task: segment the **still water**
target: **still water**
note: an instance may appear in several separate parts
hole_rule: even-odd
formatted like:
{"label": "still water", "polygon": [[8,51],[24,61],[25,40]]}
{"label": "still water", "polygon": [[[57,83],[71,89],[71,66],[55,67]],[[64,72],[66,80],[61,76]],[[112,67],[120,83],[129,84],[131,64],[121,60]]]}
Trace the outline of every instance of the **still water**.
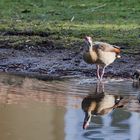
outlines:
{"label": "still water", "polygon": [[[104,80],[104,85],[96,85],[96,79],[89,79],[85,78],[64,80],[58,81],[42,81],[40,80],[22,77],[4,74],[0,74],[0,140],[119,140],[140,140],[140,105],[138,99],[140,93],[140,89],[132,86],[132,80],[112,79],[108,79]],[[90,121],[86,129],[83,129],[83,125],[86,120]],[[91,113],[91,117],[90,120],[86,119],[86,115]]]}

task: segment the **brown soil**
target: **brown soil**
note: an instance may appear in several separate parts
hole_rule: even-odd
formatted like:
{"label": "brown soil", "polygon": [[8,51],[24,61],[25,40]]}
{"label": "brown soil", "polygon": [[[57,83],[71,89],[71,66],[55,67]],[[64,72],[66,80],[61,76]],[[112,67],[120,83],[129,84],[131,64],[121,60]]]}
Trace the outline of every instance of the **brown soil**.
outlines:
{"label": "brown soil", "polygon": [[[15,49],[8,47],[7,49],[6,45],[7,47],[8,42],[4,41],[1,41],[0,44],[0,71],[2,72],[15,73],[21,73],[27,75],[42,75],[48,77],[52,77],[73,76],[90,76],[88,77],[96,76],[96,69],[95,65],[90,65],[85,63],[82,58],[83,51],[80,46],[76,45],[78,47],[66,48],[62,47],[60,48],[54,47],[54,44],[43,44],[38,44],[38,47],[33,47],[35,46],[30,47],[27,43],[24,48],[23,46],[21,49]],[[140,59],[140,55],[132,54],[124,54],[123,51],[121,55],[122,57],[106,68],[106,70],[105,77],[109,76],[110,77],[119,77],[130,78],[132,74],[135,70],[136,69],[140,68],[140,65],[139,61]],[[50,46],[46,48],[46,45]],[[26,35],[28,35],[27,32]],[[24,44],[21,45],[24,46]]]}

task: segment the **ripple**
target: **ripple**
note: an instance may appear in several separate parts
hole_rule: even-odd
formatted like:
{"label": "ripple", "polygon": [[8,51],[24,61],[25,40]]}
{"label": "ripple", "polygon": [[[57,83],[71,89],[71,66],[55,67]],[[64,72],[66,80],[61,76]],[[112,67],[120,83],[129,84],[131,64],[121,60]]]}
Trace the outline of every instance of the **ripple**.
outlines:
{"label": "ripple", "polygon": [[[67,103],[67,98],[71,99],[71,107],[76,107],[76,108],[81,106],[79,103],[85,96],[95,94],[96,90],[96,84],[97,80],[94,78],[82,78],[74,79],[76,78],[66,80],[62,80],[58,81],[59,80],[49,81],[43,81],[32,78],[24,78],[22,77],[5,74],[6,75],[1,75],[0,86],[1,90],[0,91],[0,103],[7,103],[9,104],[16,103],[16,104],[25,102],[30,100],[49,103],[62,106],[65,107]],[[125,96],[125,98],[129,99],[133,99],[129,104],[129,108],[126,108],[136,111],[140,111],[136,95],[139,93],[139,89],[136,89],[132,87],[132,80],[124,79],[109,79],[109,78],[103,80],[105,84],[105,93],[108,94],[116,94]],[[136,108],[133,107],[134,104]]]}
{"label": "ripple", "polygon": [[[3,104],[8,108],[13,109],[13,104],[15,108],[16,106],[15,111],[18,107],[18,114],[24,111],[23,107],[21,112],[20,104],[27,105],[29,108],[29,112],[32,117],[30,119],[32,120],[35,116],[38,121],[38,115],[40,115],[40,121],[42,121],[42,117],[47,121],[41,123],[40,128],[47,122],[48,118],[47,118],[49,113],[53,115],[54,120],[53,125],[51,123],[52,116],[50,116],[50,121],[47,123],[50,124],[56,128],[55,132],[61,127],[64,122],[63,127],[65,127],[65,134],[70,140],[75,138],[80,140],[87,139],[96,140],[109,139],[113,140],[124,139],[129,139],[129,131],[133,132],[133,129],[140,126],[139,121],[139,114],[136,112],[140,112],[140,105],[137,99],[137,94],[139,94],[139,89],[132,87],[132,80],[126,79],[104,79],[104,93],[107,95],[119,95],[123,96],[123,100],[122,105],[125,106],[121,109],[117,109],[108,115],[100,116],[101,115],[94,116],[91,120],[90,126],[86,130],[82,130],[82,126],[84,118],[84,114],[81,108],[81,104],[84,98],[96,94],[97,87],[96,84],[97,80],[94,78],[81,78],[64,80],[58,81],[59,80],[49,81],[43,81],[35,79],[30,78],[26,78],[9,75],[1,75],[0,84],[0,104]],[[31,114],[33,109],[37,116]],[[27,118],[25,117],[22,113],[21,118],[23,119]],[[46,110],[48,110],[45,116],[42,116]],[[1,109],[7,112],[7,109],[3,109],[1,105]],[[49,129],[48,125],[44,125],[44,127]],[[137,131],[137,137],[139,134],[139,128]],[[62,121],[56,121],[58,118]],[[46,131],[46,128],[41,131]],[[13,124],[8,126],[14,126]],[[42,111],[43,107],[45,109]],[[60,124],[57,126],[58,122]],[[14,120],[17,121],[17,119]],[[53,135],[53,133],[50,134]]]}

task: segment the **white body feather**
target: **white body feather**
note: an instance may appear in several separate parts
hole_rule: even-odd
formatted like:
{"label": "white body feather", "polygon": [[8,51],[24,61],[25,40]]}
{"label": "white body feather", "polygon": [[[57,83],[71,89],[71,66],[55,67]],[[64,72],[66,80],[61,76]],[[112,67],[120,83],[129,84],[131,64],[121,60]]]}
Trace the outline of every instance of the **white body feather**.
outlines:
{"label": "white body feather", "polygon": [[105,52],[101,50],[99,50],[98,56],[99,54],[99,59],[107,66],[112,63],[113,63],[116,58],[116,56],[115,52]]}
{"label": "white body feather", "polygon": [[115,99],[113,95],[105,95],[105,96],[101,102],[98,109],[98,112],[100,112],[105,109],[113,107],[115,104]]}

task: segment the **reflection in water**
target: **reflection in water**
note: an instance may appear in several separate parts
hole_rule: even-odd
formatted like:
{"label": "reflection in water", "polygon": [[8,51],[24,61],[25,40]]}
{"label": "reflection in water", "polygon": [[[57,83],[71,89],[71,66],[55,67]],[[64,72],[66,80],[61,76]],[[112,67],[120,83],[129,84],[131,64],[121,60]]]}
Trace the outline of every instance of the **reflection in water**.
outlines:
{"label": "reflection in water", "polygon": [[[125,112],[119,109],[113,112],[112,111],[117,108],[119,108],[126,107],[124,108],[130,111],[140,112],[139,97],[139,93],[136,97],[129,95],[131,96],[126,95],[120,96],[122,95],[115,95],[108,93],[104,91],[104,84],[99,84],[97,83],[95,92],[85,97],[81,103],[83,111],[85,112],[85,116],[83,124],[83,128],[88,130],[82,135],[86,138],[91,139],[96,139],[94,140],[101,139],[107,140],[110,139],[117,140],[118,138],[123,139],[139,140],[140,138],[140,114],[136,113],[131,113]],[[121,121],[117,124],[116,120],[120,120],[121,117]],[[128,135],[127,129],[131,129],[129,131],[130,135]],[[89,128],[89,123],[93,123],[92,124]]]}
{"label": "reflection in water", "polygon": [[[140,90],[140,70],[136,70],[133,75],[132,78],[133,78],[133,82],[132,86],[135,88],[139,88]],[[138,96],[139,104],[140,102],[140,93]]]}
{"label": "reflection in water", "polygon": [[[63,107],[67,104],[66,95],[65,93],[67,93],[67,95],[70,95],[66,92],[68,92],[67,86],[63,85],[64,82],[63,81],[57,82],[48,82],[40,81],[36,79],[32,79],[20,77],[9,75],[2,75],[0,81],[0,103],[13,104],[22,104],[32,100],[33,101],[43,102],[47,102],[49,104],[54,104],[57,106]],[[72,101],[70,106],[76,107],[77,105],[74,101],[79,99],[81,96],[74,94],[72,94],[71,97],[74,100]],[[66,85],[68,84],[66,83],[65,83]]]}
{"label": "reflection in water", "polygon": [[119,103],[122,98],[122,96],[118,95],[109,95],[109,94],[104,92],[104,87],[103,83],[97,83],[96,87],[96,91],[90,95],[84,98],[82,102],[82,109],[83,109],[85,113],[85,117],[83,125],[83,128],[86,129],[88,127],[91,120],[92,115],[103,115],[108,113],[112,111],[113,109],[122,107],[122,105],[119,105]]}
{"label": "reflection in water", "polygon": [[[17,140],[21,139],[25,140],[36,140],[40,139],[55,140],[79,140],[96,139],[94,140],[102,139],[106,140],[111,139],[115,140],[119,138],[124,140],[126,139],[139,140],[140,138],[139,130],[140,126],[140,105],[138,99],[138,95],[140,92],[139,88],[132,88],[132,82],[127,80],[116,80],[106,79],[105,90],[104,92],[104,87],[96,86],[94,79],[73,79],[57,81],[39,81],[41,80],[27,78],[9,75],[5,74],[1,74],[0,83],[0,139],[5,140]],[[89,127],[85,130],[82,129],[83,122],[85,114],[81,108],[82,100],[84,104],[83,108],[86,112],[88,109],[91,103],[92,104],[92,108],[91,114],[95,115],[91,119]],[[86,103],[86,99],[88,99],[88,104]],[[122,106],[124,108],[117,108]],[[106,104],[107,101],[110,104]]]}

